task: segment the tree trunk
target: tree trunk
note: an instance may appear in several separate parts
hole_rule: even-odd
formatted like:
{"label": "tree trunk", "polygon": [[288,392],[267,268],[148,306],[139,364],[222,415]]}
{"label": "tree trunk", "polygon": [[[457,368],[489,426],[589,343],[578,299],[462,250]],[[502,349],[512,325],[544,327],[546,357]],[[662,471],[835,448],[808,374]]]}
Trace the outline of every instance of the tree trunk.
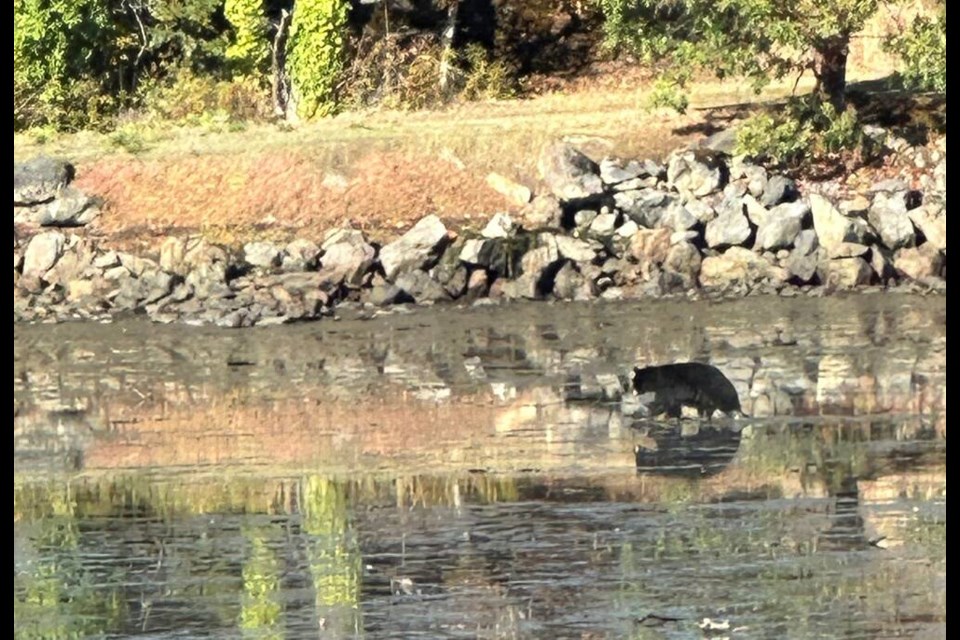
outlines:
{"label": "tree trunk", "polygon": [[844,34],[825,39],[816,45],[814,63],[814,74],[817,80],[816,93],[824,102],[830,102],[840,114],[845,108],[846,69],[849,46],[849,36]]}
{"label": "tree trunk", "polygon": [[271,94],[273,102],[275,116],[288,119],[290,115],[291,100],[289,80],[286,70],[286,45],[289,34],[289,29],[291,13],[283,8],[271,48]]}
{"label": "tree trunk", "polygon": [[459,5],[459,1],[454,1],[450,3],[447,12],[447,23],[441,36],[441,50],[440,73],[439,83],[441,92],[445,98],[449,95],[451,88],[451,76],[454,70],[455,63],[454,38],[457,28],[457,21]]}

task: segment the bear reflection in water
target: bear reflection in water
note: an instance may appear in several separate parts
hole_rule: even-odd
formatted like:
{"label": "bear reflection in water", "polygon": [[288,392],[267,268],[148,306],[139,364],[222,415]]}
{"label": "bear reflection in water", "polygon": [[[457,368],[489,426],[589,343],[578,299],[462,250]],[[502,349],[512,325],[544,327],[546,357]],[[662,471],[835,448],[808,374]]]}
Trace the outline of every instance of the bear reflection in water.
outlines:
{"label": "bear reflection in water", "polygon": [[635,459],[637,471],[661,475],[699,477],[713,475],[723,470],[735,457],[741,441],[741,431],[729,425],[725,426],[696,422],[680,425],[641,420],[631,425],[640,432],[639,443],[635,445]]}
{"label": "bear reflection in water", "polygon": [[[664,422],[651,419],[638,420],[632,426],[641,433],[641,442],[635,446],[636,467],[638,471],[670,475],[684,475],[698,477],[717,473],[727,466],[734,457],[739,447],[741,436],[739,427],[726,419],[714,424],[713,419],[719,412],[724,417],[738,418],[743,416],[738,395],[733,385],[718,368],[700,363],[683,363],[633,369],[632,378],[633,388],[650,417],[665,416],[671,420]],[[685,409],[695,409],[699,420],[680,422]]]}

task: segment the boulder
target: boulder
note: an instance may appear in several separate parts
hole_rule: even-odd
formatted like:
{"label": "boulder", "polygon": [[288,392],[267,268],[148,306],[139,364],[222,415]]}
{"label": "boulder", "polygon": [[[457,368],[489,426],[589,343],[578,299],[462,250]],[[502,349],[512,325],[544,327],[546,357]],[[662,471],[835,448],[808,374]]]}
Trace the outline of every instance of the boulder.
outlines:
{"label": "boulder", "polygon": [[332,244],[324,243],[325,249],[320,260],[320,270],[328,280],[341,282],[351,288],[356,288],[362,285],[364,276],[369,272],[375,261],[376,253],[374,247],[366,243],[362,237],[350,236]]}
{"label": "boulder", "polygon": [[766,183],[760,198],[760,203],[764,206],[769,208],[785,202],[790,202],[796,199],[798,194],[795,181],[792,179],[782,175],[774,175],[769,178]]}
{"label": "boulder", "polygon": [[915,245],[915,233],[913,225],[908,215],[905,198],[900,194],[890,197],[878,192],[875,197],[867,213],[867,219],[870,224],[877,232],[883,245],[892,250]]}
{"label": "boulder", "polygon": [[893,260],[894,267],[898,274],[914,280],[920,281],[933,277],[939,277],[944,263],[944,257],[936,247],[929,242],[917,247],[903,248],[895,252]]}
{"label": "boulder", "polygon": [[480,234],[485,238],[506,238],[515,235],[517,229],[517,225],[509,214],[505,213],[496,213],[489,221]]}
{"label": "boulder", "polygon": [[287,272],[309,271],[316,269],[321,252],[321,248],[317,244],[310,240],[303,238],[297,238],[288,243],[283,249],[282,258],[282,269]]}
{"label": "boulder", "polygon": [[548,228],[558,229],[562,226],[563,211],[557,198],[552,195],[538,195],[529,203],[522,208],[518,215],[523,227],[532,230]]}
{"label": "boulder", "polygon": [[752,231],[749,220],[742,210],[742,205],[737,202],[731,202],[722,207],[718,216],[706,225],[704,237],[707,245],[712,248],[722,248],[741,245],[748,240]]}
{"label": "boulder", "polygon": [[777,285],[785,282],[788,276],[786,271],[775,266],[762,257],[752,251],[739,247],[731,247],[725,252],[719,255],[703,258],[700,269],[699,278],[702,287],[716,289],[724,289],[738,285],[751,287],[757,284],[766,283]]}
{"label": "boulder", "polygon": [[63,188],[67,186],[74,178],[75,170],[71,164],[62,160],[41,156],[22,163],[15,163],[14,170],[14,205],[31,205],[49,202],[58,196]]}
{"label": "boulder", "polygon": [[946,226],[945,207],[942,203],[934,202],[929,202],[907,212],[908,216],[915,226],[923,235],[927,243],[931,245],[940,251],[946,251]]}
{"label": "boulder", "polygon": [[53,267],[63,254],[66,241],[65,235],[57,231],[50,231],[38,234],[31,239],[24,252],[22,273],[25,278],[33,278],[40,279],[47,271]]}
{"label": "boulder", "polygon": [[682,193],[689,193],[696,197],[702,197],[721,190],[724,185],[726,170],[719,155],[708,150],[684,150],[673,152],[668,159],[667,170],[667,182],[673,188]]}
{"label": "boulder", "polygon": [[449,240],[447,230],[437,215],[430,215],[421,219],[407,232],[395,241],[384,246],[380,251],[379,259],[387,279],[392,281],[400,272],[416,269],[428,269],[439,256]]}
{"label": "boulder", "polygon": [[538,161],[538,169],[540,176],[552,194],[563,201],[586,199],[603,193],[603,183],[599,174],[599,166],[568,143],[559,142],[546,145],[542,148]]}
{"label": "boulder", "polygon": [[246,243],[243,248],[243,252],[244,260],[250,265],[256,268],[265,269],[270,269],[281,265],[281,250],[270,242],[254,242]]}
{"label": "boulder", "polygon": [[875,273],[866,260],[860,257],[850,257],[827,260],[823,264],[823,272],[820,279],[826,287],[837,290],[848,290],[871,283]]}
{"label": "boulder", "polygon": [[809,213],[809,207],[805,202],[796,201],[778,205],[769,211],[764,223],[758,226],[755,247],[760,250],[773,250],[791,247],[802,228],[803,221]]}
{"label": "boulder", "polygon": [[865,221],[859,218],[843,216],[829,200],[818,194],[811,194],[809,198],[810,205],[813,216],[813,224],[819,240],[819,244],[825,249],[830,257],[836,257],[844,250],[842,244],[847,243],[853,243],[866,246],[872,238],[871,230]]}
{"label": "boulder", "polygon": [[401,273],[395,281],[396,286],[415,301],[419,303],[441,301],[450,299],[449,295],[443,286],[423,271],[417,269]]}

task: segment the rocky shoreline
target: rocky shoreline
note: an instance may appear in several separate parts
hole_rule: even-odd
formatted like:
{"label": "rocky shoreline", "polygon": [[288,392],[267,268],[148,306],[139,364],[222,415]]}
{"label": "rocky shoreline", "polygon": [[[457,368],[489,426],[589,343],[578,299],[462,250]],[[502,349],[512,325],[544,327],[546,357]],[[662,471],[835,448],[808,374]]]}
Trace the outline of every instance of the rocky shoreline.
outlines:
{"label": "rocky shoreline", "polygon": [[169,237],[154,255],[136,255],[114,249],[84,229],[101,215],[101,203],[70,186],[74,170],[68,163],[43,157],[14,167],[14,320],[20,322],[84,319],[106,321],[117,315],[145,315],[154,321],[240,327],[314,320],[347,308],[376,308],[397,304],[479,304],[512,299],[594,300],[654,299],[666,296],[739,296],[760,293],[815,295],[871,287],[946,291],[946,138],[933,147],[914,147],[878,128],[868,133],[892,157],[919,176],[913,185],[899,178],[884,179],[856,193],[825,182],[816,190],[727,153],[729,136],[715,136],[698,147],[676,150],[665,163],[607,158],[597,163],[566,142],[544,147],[538,163],[544,191],[534,197],[522,186],[501,178],[495,186],[526,202],[517,216],[498,212],[479,232],[454,233],[435,215],[427,215],[396,240],[378,246],[356,229],[332,229],[321,239],[299,238],[283,246],[255,241],[233,250],[202,237]]}

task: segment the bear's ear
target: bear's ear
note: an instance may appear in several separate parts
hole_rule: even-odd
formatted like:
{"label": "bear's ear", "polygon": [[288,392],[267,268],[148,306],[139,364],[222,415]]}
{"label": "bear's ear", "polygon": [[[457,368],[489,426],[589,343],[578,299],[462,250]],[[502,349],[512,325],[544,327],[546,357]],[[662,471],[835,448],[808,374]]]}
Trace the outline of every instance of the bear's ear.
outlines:
{"label": "bear's ear", "polygon": [[634,453],[636,454],[640,452],[641,448],[642,447],[638,444],[636,444],[634,448]]}
{"label": "bear's ear", "polygon": [[639,368],[635,367],[634,367],[630,374],[630,378],[631,380],[635,380],[636,379],[639,372]]}

